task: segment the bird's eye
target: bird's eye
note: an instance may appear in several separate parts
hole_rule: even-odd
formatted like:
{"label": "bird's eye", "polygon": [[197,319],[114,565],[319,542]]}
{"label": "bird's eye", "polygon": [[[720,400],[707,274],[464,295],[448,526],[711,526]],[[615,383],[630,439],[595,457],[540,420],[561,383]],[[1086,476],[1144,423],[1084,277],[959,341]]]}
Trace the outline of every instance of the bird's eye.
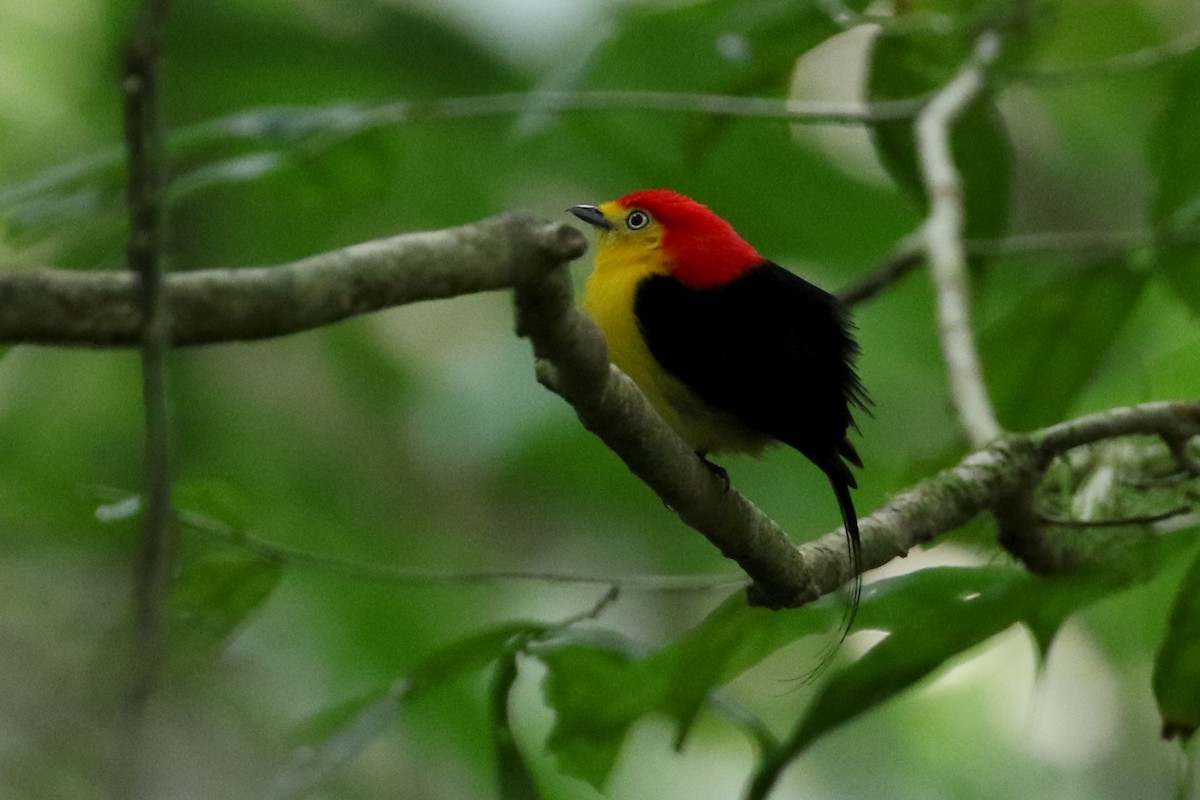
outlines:
{"label": "bird's eye", "polygon": [[635,231],[645,228],[651,222],[649,214],[639,209],[631,212],[627,217],[625,223],[628,228]]}

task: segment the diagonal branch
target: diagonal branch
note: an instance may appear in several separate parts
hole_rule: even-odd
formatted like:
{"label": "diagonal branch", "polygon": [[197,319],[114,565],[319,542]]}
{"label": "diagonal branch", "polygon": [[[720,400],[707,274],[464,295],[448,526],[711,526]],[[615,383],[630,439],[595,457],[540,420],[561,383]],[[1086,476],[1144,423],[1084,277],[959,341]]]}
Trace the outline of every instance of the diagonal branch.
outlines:
{"label": "diagonal branch", "polygon": [[[530,338],[538,361],[538,378],[572,405],[584,426],[604,441],[684,522],[701,533],[727,557],[737,562],[755,582],[755,602],[778,607],[793,607],[810,601],[821,595],[813,581],[813,570],[775,522],[712,473],[657,413],[634,383],[609,363],[603,336],[591,320],[574,306],[569,277],[565,270],[555,270],[542,279],[517,285],[518,332]],[[833,580],[839,585],[853,576],[848,563],[843,559]]]}
{"label": "diagonal branch", "polygon": [[[633,383],[617,369],[608,365],[602,336],[588,318],[573,306],[567,274],[558,270],[537,281],[516,287],[519,332],[532,339],[540,380],[573,405],[583,425],[602,439],[684,522],[701,533],[756,581],[752,598],[761,604],[790,607],[837,590],[854,576],[840,529],[796,547],[773,521],[703,467],[683,441],[661,419]],[[1147,404],[1088,416],[1029,434],[999,437],[955,466],[893,497],[885,506],[860,520],[863,569],[875,568],[906,554],[911,548],[964,525],[981,512],[1004,510],[1014,498],[1036,485],[1052,460],[1073,447],[1100,439],[1143,433],[1186,440],[1200,434],[1200,402]],[[1027,560],[1046,570],[1067,565],[1068,559],[1035,552]]]}

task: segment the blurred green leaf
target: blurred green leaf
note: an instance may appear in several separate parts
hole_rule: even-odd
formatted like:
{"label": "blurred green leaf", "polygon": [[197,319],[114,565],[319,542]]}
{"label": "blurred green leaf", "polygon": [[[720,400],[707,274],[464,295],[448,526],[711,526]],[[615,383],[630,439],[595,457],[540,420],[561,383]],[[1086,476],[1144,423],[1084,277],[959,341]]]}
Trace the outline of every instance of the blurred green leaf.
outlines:
{"label": "blurred green leaf", "polygon": [[205,669],[220,655],[237,629],[267,600],[282,576],[283,565],[239,549],[229,548],[203,555],[185,565],[168,598],[166,628],[166,674],[176,678],[187,677]]}
{"label": "blurred green leaf", "polygon": [[483,667],[508,653],[513,638],[538,635],[545,630],[545,626],[532,623],[511,623],[486,630],[459,640],[429,655],[406,676],[394,683],[319,712],[302,725],[292,738],[295,748],[290,762],[276,774],[270,796],[274,798],[298,797],[322,780],[341,770],[354,760],[360,752],[390,726],[405,705],[443,684]]}
{"label": "blurred green leaf", "polygon": [[803,637],[828,632],[839,623],[843,611],[840,598],[831,597],[802,609],[779,611],[749,606],[740,592],[730,598],[704,620],[702,624],[648,660],[648,669],[668,675],[661,709],[677,720],[676,746],[681,747],[697,714],[708,700],[710,693],[784,646]]}
{"label": "blurred green leaf", "polygon": [[1166,634],[1156,655],[1152,680],[1153,689],[1163,722],[1162,733],[1164,737],[1189,739],[1200,726],[1200,552],[1198,552],[1178,589],[1173,605]]}
{"label": "blurred green leaf", "polygon": [[512,730],[508,706],[510,693],[518,675],[517,656],[515,651],[498,659],[490,693],[491,717],[491,733],[497,766],[498,797],[502,800],[539,800],[541,796],[534,779],[516,743]]}
{"label": "blurred green leaf", "polygon": [[831,676],[820,688],[784,747],[766,755],[747,796],[759,800],[767,795],[782,769],[803,752],[817,738],[901,692],[951,658],[1010,627],[1018,619],[1023,603],[1014,603],[1013,585],[1026,582],[1024,572],[1010,568],[931,568],[869,586],[858,614],[862,628],[884,630],[889,635],[859,660]]}
{"label": "blurred green leaf", "polygon": [[548,668],[542,691],[547,703],[555,712],[555,724],[547,740],[547,747],[555,756],[560,769],[601,789],[610,774],[629,726],[637,719],[653,710],[664,689],[661,682],[664,676],[643,670],[634,656],[631,645],[614,635],[602,640],[582,641],[573,636],[536,649],[535,654]]}
{"label": "blurred green leaf", "polygon": [[[1018,568],[933,568],[871,584],[859,610],[859,629],[887,631],[887,637],[864,657],[832,675],[821,687],[780,759],[784,764],[822,735],[898,694],[954,657],[1018,622],[1028,625],[1044,651],[1064,620],[1083,606],[1152,576],[1189,538],[1177,536],[1143,545],[1139,556],[1113,568],[1053,579],[1035,577]],[[547,743],[563,770],[601,789],[610,774],[630,725],[648,713],[665,713],[677,723],[676,746],[680,748],[697,712],[709,700],[712,692],[783,646],[804,637],[832,629],[842,612],[833,597],[792,612],[750,608],[739,594],[726,601],[691,632],[649,656],[639,656],[636,648],[614,636],[601,640],[566,637],[534,651],[549,669],[543,692],[557,719]]]}
{"label": "blurred green leaf", "polygon": [[574,633],[536,649],[535,654],[549,669],[543,689],[548,705],[556,711],[556,721],[547,743],[563,770],[601,789],[611,771],[630,725],[652,711],[665,714],[677,723],[676,746],[680,748],[697,714],[712,692],[780,648],[800,638],[832,630],[843,612],[836,598],[828,598],[798,610],[776,611],[748,606],[740,591],[718,607],[697,627],[661,650],[644,657],[628,642],[614,635],[603,639],[583,638]]}
{"label": "blurred green leaf", "polygon": [[[951,137],[951,151],[962,182],[966,237],[973,238],[995,238],[1007,232],[1012,174],[1012,149],[1004,123],[991,95],[983,94],[954,122]],[[936,91],[948,83],[971,54],[971,40],[960,36],[922,31],[895,33],[884,31],[873,39],[869,55],[867,95],[870,102],[909,98]],[[928,207],[919,163],[912,120],[876,122],[870,129],[879,159],[900,188],[910,195],[923,210]]]}
{"label": "blurred green leaf", "polygon": [[[710,0],[678,7],[630,6],[623,12],[611,37],[595,49],[587,69],[586,86],[593,88],[655,90],[740,95],[751,94],[783,97],[799,56],[842,29],[832,19],[826,3],[816,0],[786,0],[764,3],[747,3],[740,0]],[[678,164],[690,172],[732,125],[732,121],[718,117],[625,115],[613,114],[589,122],[589,138],[597,148],[628,160],[635,154],[658,151],[644,162],[640,186],[660,181],[654,174],[664,164]],[[867,3],[859,1],[844,4],[854,11],[860,11]]]}
{"label": "blurred green leaf", "polygon": [[394,418],[398,411],[408,408],[417,386],[417,379],[408,365],[388,350],[375,328],[364,324],[335,325],[324,331],[319,344],[327,369],[336,376],[339,388],[355,401],[357,407],[385,418]]}
{"label": "blurred green leaf", "polygon": [[889,635],[860,659],[830,677],[821,687],[786,744],[766,758],[751,787],[750,798],[763,798],[781,770],[825,734],[899,694],[949,661],[1020,621],[1030,627],[1044,653],[1061,623],[1082,607],[1151,577],[1184,545],[1194,543],[1194,537],[1178,535],[1150,541],[1134,563],[1109,571],[1088,571],[1056,578],[1041,578],[1015,568],[938,568],[925,570],[872,585],[859,613],[862,628],[886,630]]}
{"label": "blurred green leaf", "polygon": [[973,22],[976,18],[992,15],[1011,10],[1012,3],[1008,0],[905,0],[897,11],[897,15],[916,14],[941,14],[962,24]]}
{"label": "blurred green leaf", "polygon": [[[357,2],[331,9],[257,8],[255,24],[247,24],[247,9],[238,3],[217,3],[201,10],[182,7],[173,12],[164,68],[164,116],[176,130],[169,140],[172,204],[183,207],[172,217],[177,266],[210,266],[185,257],[199,242],[238,236],[258,247],[271,243],[279,254],[230,247],[256,263],[270,263],[346,243],[344,238],[328,238],[330,214],[356,208],[377,222],[354,239],[395,232],[398,218],[419,227],[421,215],[386,211],[396,189],[419,209],[431,196],[462,204],[464,220],[496,210],[487,200],[484,177],[505,171],[506,162],[494,158],[493,138],[476,136],[467,122],[439,132],[435,155],[421,143],[427,134],[399,135],[414,147],[397,146],[396,131],[378,132],[409,120],[384,103],[391,98],[415,99],[484,94],[523,88],[527,81],[478,38],[434,16],[394,4]],[[58,266],[89,267],[112,263],[119,257],[124,205],[124,148],[111,147],[0,188],[0,218],[5,221],[6,241],[22,249],[50,241],[65,254],[53,257]],[[291,221],[274,235],[246,206],[257,206],[261,198],[247,186],[268,183],[272,219]],[[238,187],[221,197],[221,211],[232,211],[220,221],[205,219],[211,189]],[[323,13],[336,15],[338,34],[315,20]],[[302,54],[307,78],[296,79],[296,54]],[[310,225],[300,220],[304,211],[314,215]],[[289,240],[301,247],[287,253]],[[439,187],[433,194],[418,187]]]}
{"label": "blurred green leaf", "polygon": [[[1200,226],[1200,51],[1195,51],[1177,64],[1169,89],[1167,105],[1157,120],[1149,144],[1149,157],[1157,184],[1152,207],[1152,218],[1162,231],[1158,256],[1158,267],[1167,282],[1194,314],[1200,315],[1200,247],[1195,240],[1195,232]],[[1193,232],[1189,243],[1172,242],[1172,232],[1188,228]]]}
{"label": "blurred green leaf", "polygon": [[[803,52],[839,30],[820,0],[787,0],[765,3],[748,3],[743,0],[712,0],[671,8],[629,6],[622,15],[610,40],[595,51],[590,69],[589,83],[594,86],[720,93],[736,93],[750,87],[772,87],[775,93],[783,93],[796,60]],[[844,4],[859,12],[867,3],[857,0]]]}
{"label": "blurred green leaf", "polygon": [[245,530],[252,525],[253,498],[231,481],[218,478],[196,478],[181,481],[174,487],[173,506],[182,512],[192,512],[234,530]]}
{"label": "blurred green leaf", "polygon": [[1149,275],[1129,268],[1123,260],[1104,262],[1073,270],[1028,294],[1009,313],[980,331],[979,347],[991,396],[1001,420],[1009,429],[1028,430],[1059,421],[1068,412],[1104,361],[1138,302]]}

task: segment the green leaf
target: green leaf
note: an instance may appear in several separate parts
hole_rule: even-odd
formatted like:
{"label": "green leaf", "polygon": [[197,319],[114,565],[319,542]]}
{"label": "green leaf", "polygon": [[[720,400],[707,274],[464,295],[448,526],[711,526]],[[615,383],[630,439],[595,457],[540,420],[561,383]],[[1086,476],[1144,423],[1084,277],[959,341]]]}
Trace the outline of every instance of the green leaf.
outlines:
{"label": "green leaf", "polygon": [[510,693],[518,674],[517,655],[515,651],[497,661],[496,674],[493,679],[490,696],[491,712],[491,732],[497,767],[498,795],[501,800],[539,800],[541,796],[531,772],[515,741],[512,730],[508,706]]}
{"label": "green leaf", "polygon": [[243,530],[251,525],[252,498],[233,482],[219,478],[198,478],[179,482],[176,486],[173,495],[173,505],[182,512],[191,512],[236,530]]}
{"label": "green leaf", "polygon": [[510,642],[516,637],[530,637],[542,633],[546,626],[530,623],[512,623],[485,630],[455,642],[433,653],[423,660],[405,677],[389,686],[381,687],[351,700],[321,711],[303,724],[292,738],[294,749],[291,760],[276,774],[269,797],[288,798],[300,796],[321,781],[349,765],[364,749],[390,726],[405,705],[441,685],[487,665],[510,651]]}
{"label": "green leaf", "polygon": [[[963,185],[966,236],[970,238],[996,238],[1008,230],[1010,189],[1012,178],[1012,151],[1003,121],[993,99],[985,93],[954,122],[950,148]],[[872,42],[869,58],[867,94],[871,102],[915,97],[936,90],[947,84],[970,55],[972,45],[966,37],[917,31],[900,34],[883,31]],[[878,122],[871,127],[872,139],[881,162],[899,186],[925,210],[928,206],[919,163],[912,120]]]}
{"label": "green leaf", "polygon": [[614,636],[599,640],[572,634],[535,650],[535,655],[549,667],[543,690],[548,704],[556,713],[556,720],[547,744],[563,770],[601,789],[610,773],[628,729],[636,720],[649,713],[663,713],[677,722],[676,746],[680,748],[699,710],[709,701],[712,692],[780,648],[803,637],[833,630],[843,614],[839,598],[828,598],[801,609],[776,611],[748,606],[740,592],[726,600],[692,631],[651,655],[643,656],[627,641]]}
{"label": "green leaf", "polygon": [[1194,544],[1196,536],[1180,534],[1164,537],[1149,537],[1123,562],[1062,577],[1037,577],[1015,568],[935,568],[872,585],[859,613],[862,628],[888,631],[888,636],[859,660],[832,676],[821,688],[784,746],[766,757],[747,794],[751,800],[765,798],[782,770],[820,737],[904,691],[953,658],[1018,622],[1031,629],[1043,653],[1065,619],[1090,603],[1152,578],[1184,548]]}
{"label": "green leaf", "polygon": [[1158,252],[1158,267],[1165,280],[1193,314],[1200,315],[1200,249],[1193,234],[1191,243],[1172,242],[1172,232],[1184,229],[1196,230],[1200,225],[1200,51],[1195,51],[1179,62],[1169,88],[1168,101],[1152,132],[1149,144],[1149,159],[1157,184],[1152,206],[1152,218],[1163,232]]}
{"label": "green leaf", "polygon": [[1166,738],[1190,738],[1200,726],[1200,552],[1198,552],[1180,586],[1174,601],[1166,635],[1156,655],[1152,679],[1153,690],[1163,722],[1162,735]]}
{"label": "green leaf", "polygon": [[681,746],[697,714],[709,698],[709,694],[781,648],[806,636],[823,634],[835,628],[843,612],[840,598],[831,597],[800,609],[780,611],[748,606],[743,595],[739,593],[730,598],[704,620],[702,624],[648,660],[647,668],[668,676],[660,709],[678,721],[676,747]]}
{"label": "green leaf", "polygon": [[[713,0],[672,8],[628,7],[611,39],[596,51],[590,69],[589,83],[594,86],[697,92],[733,92],[743,87],[771,85],[782,94],[797,58],[806,50],[840,30],[817,0],[788,0],[766,3],[747,3],[742,0]],[[866,3],[855,2],[846,4],[859,11]]]}
{"label": "green leaf", "polygon": [[939,568],[925,570],[872,586],[869,604],[865,598],[860,614],[863,628],[888,631],[888,636],[860,659],[834,675],[822,686],[785,750],[788,760],[821,735],[901,692],[949,659],[1013,625],[1026,607],[1013,587],[1029,582],[1023,572],[1009,568]]}
{"label": "green leaf", "polygon": [[611,642],[605,643],[572,641],[538,649],[535,654],[549,669],[542,688],[547,704],[555,711],[556,719],[546,745],[556,757],[560,769],[601,789],[612,769],[629,726],[637,719],[653,710],[663,687],[645,679],[657,677],[641,671],[628,649]]}
{"label": "green leaf", "polygon": [[222,652],[237,629],[270,596],[282,575],[283,565],[237,548],[227,548],[203,556],[187,564],[175,584],[167,603],[165,673],[176,678],[196,674],[209,666]]}
{"label": "green leaf", "polygon": [[[749,94],[784,97],[798,57],[840,30],[820,0],[786,0],[764,3],[747,3],[740,0],[711,0],[667,8],[630,6],[622,15],[614,34],[593,52],[586,79],[587,87],[605,89],[630,89],[742,95]],[[643,184],[679,175],[675,168],[691,171],[730,126],[730,120],[713,117],[609,114],[588,121],[586,133],[599,150],[624,154],[623,160],[646,159],[637,180]],[[867,4],[858,1],[845,4],[858,11]],[[661,170],[664,178],[653,177]]]}
{"label": "green leaf", "polygon": [[1010,429],[1027,430],[1059,421],[1072,407],[1108,354],[1137,304],[1149,275],[1131,269],[1122,261],[1111,261],[1073,270],[1030,293],[1007,314],[982,330],[978,340],[988,386],[1000,418]]}
{"label": "green leaf", "polygon": [[1125,562],[1061,577],[1038,577],[1016,568],[932,568],[874,585],[860,612],[861,626],[889,631],[888,637],[861,659],[830,678],[817,695],[789,744],[795,754],[822,734],[890,698],[953,657],[1019,622],[1028,626],[1042,643],[1048,643],[1064,620],[1089,603],[1152,578],[1184,546],[1190,546],[1195,537],[1180,535],[1149,538]]}
{"label": "green leaf", "polygon": [[1011,8],[1011,0],[906,0],[898,14],[943,14],[963,24],[970,20],[985,16],[994,15]]}

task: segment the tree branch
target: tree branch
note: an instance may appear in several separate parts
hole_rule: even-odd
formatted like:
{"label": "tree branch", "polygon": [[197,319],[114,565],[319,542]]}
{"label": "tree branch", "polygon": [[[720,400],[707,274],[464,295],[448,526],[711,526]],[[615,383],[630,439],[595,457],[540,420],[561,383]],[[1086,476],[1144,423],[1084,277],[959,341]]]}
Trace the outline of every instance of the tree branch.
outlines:
{"label": "tree branch", "polygon": [[953,161],[950,143],[951,126],[985,87],[985,70],[1000,56],[1000,37],[993,31],[987,31],[978,38],[972,59],[949,84],[937,93],[916,120],[916,133],[919,159],[930,209],[924,228],[928,261],[937,293],[938,321],[943,350],[949,372],[952,397],[962,425],[973,445],[978,448],[992,441],[1002,432],[987,393],[971,327],[969,294],[963,233],[964,206],[960,177]]}
{"label": "tree branch", "polygon": [[[544,223],[529,213],[512,212],[448,230],[408,234],[359,244],[276,267],[205,270],[168,275],[164,284],[169,339],[176,347],[260,339],[304,331],[398,304],[510,287],[518,281],[581,255],[586,250],[586,237],[570,226]],[[122,347],[138,344],[142,315],[135,278],[130,274],[43,269],[0,273],[0,344],[29,344]]]}
{"label": "tree branch", "polygon": [[[896,495],[881,508],[860,520],[864,569],[872,569],[907,554],[908,550],[964,525],[981,512],[1007,509],[1013,498],[1038,482],[1053,459],[1073,448],[1103,440],[1133,435],[1175,436],[1187,441],[1200,435],[1200,400],[1150,403],[1091,414],[1027,434],[1008,434],[963,459],[960,463]],[[828,579],[841,571],[829,565],[830,561],[848,562],[841,531],[835,531],[799,547],[815,574],[814,583],[821,594],[836,590],[841,585]],[[1050,560],[1062,566],[1063,559],[1058,555]]]}
{"label": "tree branch", "polygon": [[[1026,256],[1042,254],[1066,253],[1092,258],[1127,257],[1138,248],[1148,248],[1166,239],[1175,244],[1195,245],[1200,242],[1200,227],[1168,230],[1147,227],[1120,231],[1075,231],[1024,233],[996,239],[970,239],[963,242],[966,255],[979,257]],[[888,259],[838,292],[839,299],[851,306],[872,300],[901,281],[926,262],[925,231],[921,229],[900,242]]]}
{"label": "tree branch", "polygon": [[[683,521],[709,539],[725,556],[737,562],[755,583],[753,601],[775,607],[792,607],[808,602],[821,595],[813,582],[813,570],[779,526],[710,471],[652,407],[633,382],[609,363],[604,338],[593,322],[574,306],[569,277],[565,270],[555,270],[542,279],[517,285],[518,333],[530,337],[538,363],[538,379],[573,405],[583,425],[606,443]],[[841,562],[840,584],[852,576],[846,561]]]}
{"label": "tree branch", "polygon": [[868,103],[782,100],[770,97],[628,90],[592,90],[575,92],[555,91],[516,92],[477,96],[423,100],[401,100],[361,109],[342,109],[360,115],[359,123],[364,129],[409,122],[511,114],[535,111],[626,110],[704,114],[715,117],[774,119],[795,123],[856,124],[911,118],[917,114],[927,99],[923,96]]}
{"label": "tree branch", "polygon": [[[779,526],[711,473],[652,408],[636,386],[608,362],[604,339],[591,320],[574,306],[569,276],[563,264],[585,252],[586,240],[579,231],[517,211],[445,231],[409,234],[362,244],[277,267],[183,273],[169,276],[165,285],[174,342],[193,345],[254,339],[306,330],[390,305],[508,287],[515,288],[518,330],[533,341],[539,379],[571,403],[585,426],[596,434],[689,525],[701,532],[754,580],[753,600],[776,606],[795,606],[835,590],[853,577],[840,530],[795,548]],[[1037,482],[1053,457],[1081,444],[1134,433],[1147,433],[1183,443],[1194,435],[1200,420],[1200,403],[1161,403],[1116,410],[1071,421],[1030,434],[1001,437],[959,464],[897,495],[861,522],[865,568],[877,567],[1003,503]],[[126,276],[48,271],[0,276],[0,341],[124,347],[136,344],[139,314],[133,282]],[[402,576],[390,571],[380,578],[425,580],[428,576]]]}

